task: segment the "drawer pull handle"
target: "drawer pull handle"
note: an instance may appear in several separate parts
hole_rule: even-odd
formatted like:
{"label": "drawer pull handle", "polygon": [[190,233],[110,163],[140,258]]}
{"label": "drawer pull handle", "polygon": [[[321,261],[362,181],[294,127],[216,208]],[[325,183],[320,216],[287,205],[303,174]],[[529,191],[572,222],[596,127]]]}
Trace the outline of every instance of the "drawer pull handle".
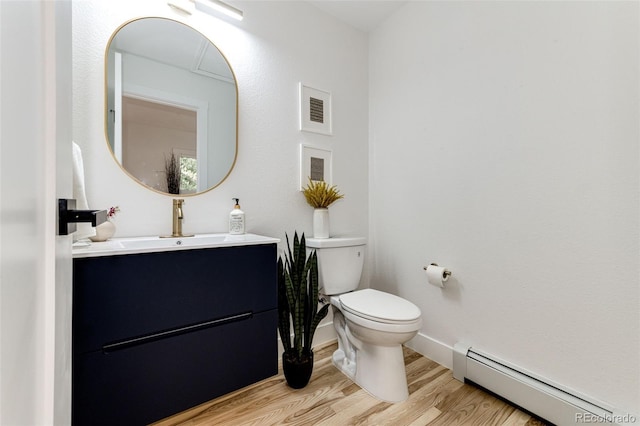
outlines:
{"label": "drawer pull handle", "polygon": [[113,343],[105,344],[102,348],[103,353],[107,354],[113,352],[159,340],[168,338],[209,328],[232,322],[248,319],[253,316],[253,312],[248,312],[219,319],[212,320],[168,330],[143,336],[127,339]]}

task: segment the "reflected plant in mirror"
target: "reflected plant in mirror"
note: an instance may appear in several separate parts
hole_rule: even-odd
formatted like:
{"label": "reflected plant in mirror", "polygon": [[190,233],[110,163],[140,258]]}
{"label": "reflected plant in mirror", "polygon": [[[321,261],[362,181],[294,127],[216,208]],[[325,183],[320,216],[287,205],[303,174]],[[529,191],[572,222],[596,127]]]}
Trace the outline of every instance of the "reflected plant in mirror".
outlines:
{"label": "reflected plant in mirror", "polygon": [[178,161],[173,153],[168,159],[165,159],[165,170],[167,189],[168,194],[180,194],[181,170]]}
{"label": "reflected plant in mirror", "polygon": [[[200,193],[216,187],[229,175],[235,163],[237,152],[237,87],[234,74],[225,57],[208,38],[185,24],[165,18],[141,18],[124,24],[115,31],[107,47],[105,58],[106,92],[105,126],[107,141],[115,159],[129,176],[152,190],[163,193],[187,195]],[[169,157],[175,159],[178,185],[170,185],[166,161]]]}

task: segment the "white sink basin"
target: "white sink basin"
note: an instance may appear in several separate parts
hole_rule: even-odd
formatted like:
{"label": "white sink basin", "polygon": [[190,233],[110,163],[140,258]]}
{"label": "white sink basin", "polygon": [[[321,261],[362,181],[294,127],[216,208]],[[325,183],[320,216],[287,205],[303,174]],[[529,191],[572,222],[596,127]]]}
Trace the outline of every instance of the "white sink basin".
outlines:
{"label": "white sink basin", "polygon": [[215,234],[213,235],[202,235],[190,237],[180,237],[162,238],[158,237],[140,238],[124,239],[113,242],[120,244],[123,248],[128,249],[161,248],[170,248],[184,246],[214,246],[225,242],[228,237],[233,237],[233,236],[221,234]]}
{"label": "white sink basin", "polygon": [[172,237],[168,238],[152,237],[115,238],[104,242],[95,242],[73,247],[73,258],[105,256],[164,251],[222,247],[263,244],[278,243],[279,239],[252,234],[235,235],[223,234],[201,234],[191,237]]}

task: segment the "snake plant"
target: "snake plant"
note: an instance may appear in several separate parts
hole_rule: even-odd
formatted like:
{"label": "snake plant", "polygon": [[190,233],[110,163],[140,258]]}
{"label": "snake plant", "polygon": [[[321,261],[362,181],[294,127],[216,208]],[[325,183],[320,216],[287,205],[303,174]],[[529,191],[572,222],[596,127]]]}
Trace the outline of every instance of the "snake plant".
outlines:
{"label": "snake plant", "polygon": [[[317,256],[315,250],[307,257],[306,252],[306,246],[304,234],[298,239],[297,231],[294,236],[292,251],[287,234],[287,250],[283,259],[281,255],[278,260],[278,328],[285,352],[289,355],[301,360],[309,354],[312,348],[313,336],[319,323],[328,313],[329,307],[328,303],[318,310],[318,273]],[[291,339],[291,326],[293,330],[293,343]]]}

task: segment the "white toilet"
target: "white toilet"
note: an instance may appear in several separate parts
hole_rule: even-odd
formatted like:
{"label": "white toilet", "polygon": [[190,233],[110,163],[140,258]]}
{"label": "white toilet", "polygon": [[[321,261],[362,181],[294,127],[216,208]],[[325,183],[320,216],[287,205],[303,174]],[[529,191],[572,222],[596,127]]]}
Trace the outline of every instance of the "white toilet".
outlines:
{"label": "white toilet", "polygon": [[362,272],[364,260],[365,238],[350,238],[306,239],[307,250],[317,250],[320,290],[321,294],[329,297],[333,312],[333,321],[338,337],[338,348],[333,355],[333,364],[361,387],[375,397],[388,402],[399,402],[408,399],[408,392],[402,345],[416,335],[421,326],[421,313],[418,307],[403,298],[387,293],[372,289],[357,290]]}

